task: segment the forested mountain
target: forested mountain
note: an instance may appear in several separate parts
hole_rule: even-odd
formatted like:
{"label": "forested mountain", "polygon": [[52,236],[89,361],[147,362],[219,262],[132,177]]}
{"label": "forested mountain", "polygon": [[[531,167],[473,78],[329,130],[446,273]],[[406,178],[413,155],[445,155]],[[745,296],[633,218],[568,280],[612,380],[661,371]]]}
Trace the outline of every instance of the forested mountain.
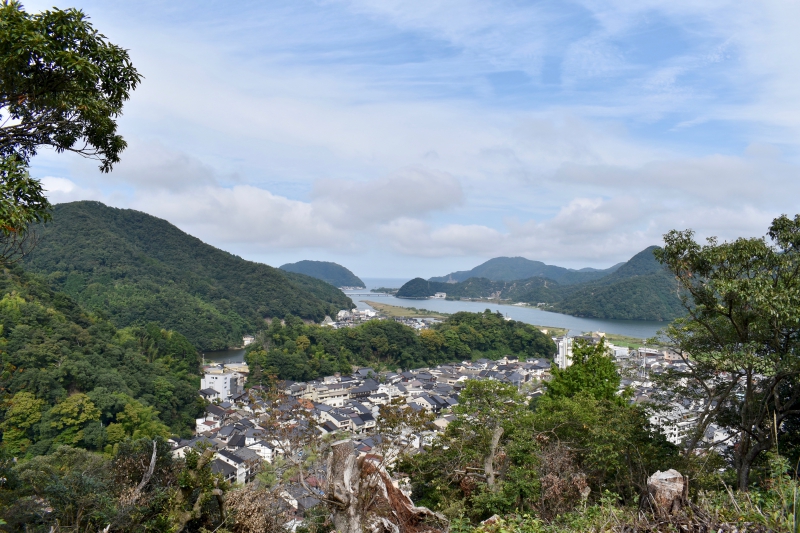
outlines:
{"label": "forested mountain", "polygon": [[637,254],[613,273],[596,281],[575,286],[558,301],[554,302],[552,310],[578,316],[598,318],[664,320],[671,320],[684,314],[685,310],[681,304],[677,284],[673,276],[659,263],[655,260],[653,253],[658,247],[652,246]]}
{"label": "forested mountain", "polygon": [[536,304],[545,303],[546,309],[573,315],[597,318],[641,320],[672,320],[684,313],[675,279],[654,258],[655,245],[637,254],[627,262],[609,269],[603,277],[578,283],[561,283],[540,275],[523,280],[507,281],[493,281],[484,277],[473,277],[457,283],[447,283],[419,278],[409,281],[397,293],[397,297],[414,298],[427,298],[438,292],[445,292],[448,298],[491,298]]}
{"label": "forested mountain", "polygon": [[65,292],[89,310],[105,315],[118,327],[155,323],[185,335],[193,345],[202,350],[220,349],[241,344],[242,334],[254,333],[263,327],[263,318],[284,316],[288,313],[310,320],[321,321],[325,315],[353,306],[352,301],[339,290],[320,280],[249,261],[211,246],[185,233],[166,221],[138,211],[108,207],[99,202],[83,201],[54,206],[52,222],[38,229],[42,240],[25,262],[26,269],[47,275],[54,287]]}
{"label": "forested mountain", "polygon": [[425,280],[421,278],[416,278],[403,285],[395,295],[401,298],[427,298],[438,292],[445,292],[448,299],[473,298],[500,298],[523,302],[537,302],[554,301],[560,297],[562,286],[550,279],[541,277],[533,277],[528,279],[509,281],[493,281],[486,278],[471,278],[459,283],[445,283]]}
{"label": "forested mountain", "polygon": [[551,359],[557,350],[553,341],[534,326],[516,321],[507,321],[502,315],[488,311],[481,313],[456,313],[441,323],[419,333],[409,327],[390,320],[372,320],[356,327],[335,330],[317,325],[309,325],[296,318],[288,317],[282,325],[281,320],[273,320],[271,324],[248,349],[246,359],[250,366],[249,385],[266,384],[272,375],[284,379],[303,381],[333,374],[335,372],[350,373],[353,365],[368,366],[377,369],[409,369],[483,357],[495,359],[512,354],[524,358],[546,357]]}
{"label": "forested mountain", "polygon": [[588,268],[579,270],[575,270],[546,264],[539,261],[534,261],[521,257],[499,257],[491,259],[480,265],[468,271],[462,271],[454,272],[445,276],[429,278],[433,282],[458,282],[465,281],[470,278],[485,278],[492,281],[509,281],[520,280],[535,277],[546,277],[563,285],[567,285],[599,279],[613,272],[622,265],[622,263],[603,270],[592,269]]}
{"label": "forested mountain", "polygon": [[153,325],[118,330],[107,320],[87,314],[66,294],[53,292],[43,280],[17,269],[0,271],[0,359],[3,368],[0,376],[2,449],[11,456],[34,455],[46,453],[63,444],[99,450],[130,437],[136,438],[175,434],[191,435],[195,418],[203,412],[203,403],[196,394],[200,380],[197,350],[179,333],[163,330]]}
{"label": "forested mountain", "polygon": [[296,263],[285,264],[279,267],[282,270],[306,275],[326,282],[336,287],[365,287],[365,283],[348,269],[336,263],[320,261],[303,260]]}

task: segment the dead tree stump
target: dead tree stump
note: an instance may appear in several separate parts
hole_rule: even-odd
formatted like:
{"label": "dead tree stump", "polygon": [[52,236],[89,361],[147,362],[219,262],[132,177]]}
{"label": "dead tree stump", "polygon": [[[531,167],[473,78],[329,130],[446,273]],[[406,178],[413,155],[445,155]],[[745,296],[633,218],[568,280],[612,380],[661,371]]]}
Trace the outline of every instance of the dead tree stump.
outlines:
{"label": "dead tree stump", "polygon": [[688,502],[688,479],[677,471],[673,469],[664,472],[658,471],[647,479],[648,501],[653,510],[654,514],[662,518],[667,518],[679,512]]}
{"label": "dead tree stump", "polygon": [[414,506],[413,502],[394,485],[384,466],[382,457],[375,455],[366,455],[356,458],[352,441],[340,441],[332,444],[328,461],[328,482],[327,499],[332,510],[334,524],[337,531],[341,533],[442,533],[447,531],[448,522],[443,516],[426,508]]}

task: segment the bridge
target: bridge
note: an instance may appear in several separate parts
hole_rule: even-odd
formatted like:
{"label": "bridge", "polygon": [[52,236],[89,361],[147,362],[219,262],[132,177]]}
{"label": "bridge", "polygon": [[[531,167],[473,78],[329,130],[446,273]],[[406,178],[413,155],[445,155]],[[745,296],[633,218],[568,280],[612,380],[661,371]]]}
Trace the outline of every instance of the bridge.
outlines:
{"label": "bridge", "polygon": [[393,296],[392,294],[384,293],[345,293],[347,296],[352,297],[361,297],[365,296],[376,297],[388,297]]}

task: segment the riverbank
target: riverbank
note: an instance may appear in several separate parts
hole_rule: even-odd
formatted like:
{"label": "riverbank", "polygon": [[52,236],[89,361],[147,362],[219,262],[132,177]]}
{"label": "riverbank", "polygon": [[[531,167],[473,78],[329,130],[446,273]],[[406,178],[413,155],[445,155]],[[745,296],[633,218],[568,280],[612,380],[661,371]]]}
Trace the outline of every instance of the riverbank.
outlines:
{"label": "riverbank", "polygon": [[[385,296],[374,298],[354,294],[352,299],[359,309],[376,309],[365,302],[369,301],[403,308],[424,307],[431,313],[447,316],[461,311],[474,312],[482,312],[487,309],[497,312],[501,312],[504,316],[533,325],[547,324],[553,327],[567,330],[570,335],[579,335],[589,331],[597,331],[629,337],[639,340],[655,336],[658,330],[667,326],[667,322],[597,319],[578,317],[548,311],[532,306],[523,306],[493,303],[486,301],[460,301],[440,299],[429,299],[422,304],[412,300],[399,299],[392,296]],[[365,279],[368,289],[379,287],[393,287],[393,280],[386,279],[374,280]],[[403,316],[410,316],[408,312],[404,312]]]}
{"label": "riverbank", "polygon": [[403,307],[366,300],[361,300],[370,306],[381,314],[389,318],[403,317],[414,318],[430,318],[443,319],[450,315],[446,313],[439,313],[413,307]]}

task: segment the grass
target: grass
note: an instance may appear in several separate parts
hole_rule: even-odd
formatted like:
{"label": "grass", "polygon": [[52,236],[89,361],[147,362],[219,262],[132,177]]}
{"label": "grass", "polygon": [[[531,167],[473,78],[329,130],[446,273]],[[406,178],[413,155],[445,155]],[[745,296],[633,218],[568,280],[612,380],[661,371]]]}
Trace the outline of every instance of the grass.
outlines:
{"label": "grass", "polygon": [[[645,346],[645,339],[638,338],[616,334],[606,333],[605,337],[607,341],[617,346],[625,347],[633,349],[637,349],[642,346]],[[590,334],[591,332],[586,333]]]}
{"label": "grass", "polygon": [[563,328],[547,326],[533,325],[547,335],[551,337],[556,336],[565,336],[568,332],[568,328]]}
{"label": "grass", "polygon": [[397,306],[370,301],[363,301],[372,307],[381,314],[390,318],[400,317],[419,318],[436,318],[443,319],[447,317],[447,314],[434,312],[424,309],[419,309],[412,307],[407,307]]}

